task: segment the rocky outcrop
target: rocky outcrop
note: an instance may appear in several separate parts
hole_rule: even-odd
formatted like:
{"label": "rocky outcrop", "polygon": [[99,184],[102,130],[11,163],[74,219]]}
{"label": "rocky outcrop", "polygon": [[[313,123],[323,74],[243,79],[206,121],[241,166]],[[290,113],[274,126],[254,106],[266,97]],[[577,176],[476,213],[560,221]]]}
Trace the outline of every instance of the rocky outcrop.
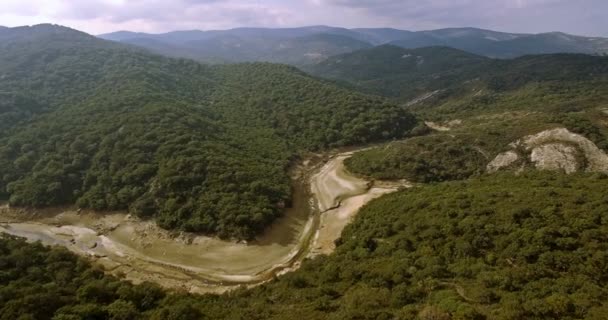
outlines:
{"label": "rocky outcrop", "polygon": [[575,147],[559,143],[552,143],[539,146],[533,149],[530,156],[531,161],[535,164],[536,168],[546,170],[562,170],[569,174],[577,171],[579,165],[577,158],[578,151]]}
{"label": "rocky outcrop", "polygon": [[452,128],[459,126],[462,124],[462,120],[456,119],[458,120],[452,120],[447,122],[441,123],[439,123],[428,121],[425,122],[425,125],[430,128],[437,131],[444,132],[452,130]]}
{"label": "rocky outcrop", "polygon": [[541,132],[535,135],[531,135],[510,144],[511,150],[500,154],[486,166],[487,171],[492,172],[516,166],[523,167],[531,165],[540,170],[561,170],[567,173],[572,173],[581,170],[592,172],[608,172],[608,155],[591,141],[583,136],[573,133],[564,128],[559,128]]}
{"label": "rocky outcrop", "polygon": [[508,151],[503,153],[502,153],[495,157],[487,166],[487,171],[491,172],[495,172],[503,168],[510,167],[519,160],[519,156],[517,152],[513,151]]}

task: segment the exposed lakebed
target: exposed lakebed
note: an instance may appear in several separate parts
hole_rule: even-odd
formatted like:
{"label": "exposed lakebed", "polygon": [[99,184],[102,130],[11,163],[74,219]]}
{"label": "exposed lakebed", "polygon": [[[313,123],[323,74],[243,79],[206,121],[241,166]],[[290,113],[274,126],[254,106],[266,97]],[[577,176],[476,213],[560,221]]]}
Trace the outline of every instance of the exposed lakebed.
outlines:
{"label": "exposed lakebed", "polygon": [[135,282],[152,281],[167,287],[181,289],[191,292],[222,292],[238,286],[259,284],[285,272],[296,269],[304,258],[332,252],[343,229],[363,205],[373,199],[407,185],[403,182],[395,183],[375,183],[352,176],[345,170],[343,161],[351,156],[351,152],[334,155],[325,161],[307,161],[293,173],[293,204],[278,221],[256,240],[248,243],[222,240],[210,237],[181,233],[177,234],[158,228],[154,222],[140,220],[123,213],[102,214],[91,212],[79,212],[71,208],[40,211],[33,213],[4,208],[1,217],[0,231],[50,245],[61,245],[76,253],[90,257],[103,266],[109,272]]}

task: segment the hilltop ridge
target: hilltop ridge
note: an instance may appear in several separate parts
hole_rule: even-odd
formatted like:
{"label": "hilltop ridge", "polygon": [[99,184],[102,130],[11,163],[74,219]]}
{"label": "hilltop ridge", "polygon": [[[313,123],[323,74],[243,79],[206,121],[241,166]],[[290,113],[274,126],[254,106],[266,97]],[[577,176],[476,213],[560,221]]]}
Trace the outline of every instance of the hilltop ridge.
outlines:
{"label": "hilltop ridge", "polygon": [[[324,58],[361,49],[361,43],[365,43],[369,47],[388,44],[411,49],[433,46],[446,46],[493,58],[513,58],[528,54],[567,53],[602,54],[608,52],[608,39],[595,37],[586,37],[557,33],[528,34],[500,32],[475,28],[451,28],[421,31],[411,31],[386,28],[360,28],[350,29],[325,26],[312,26],[310,27],[275,29],[269,28],[239,28],[227,30],[192,31],[176,31],[160,34],[149,34],[124,31],[99,35],[100,38],[143,46],[157,52],[174,56],[187,57],[207,62],[227,62],[264,61],[294,64],[300,66],[318,62],[320,58],[314,59],[309,58],[311,53]],[[299,38],[321,34],[342,36],[341,45],[328,38],[318,45],[314,52],[282,52],[285,41],[295,41]],[[221,52],[230,52],[231,56],[223,57]],[[172,47],[173,51],[166,51],[167,46]],[[346,38],[350,39],[353,43],[344,42]],[[225,51],[218,50],[223,46]]]}

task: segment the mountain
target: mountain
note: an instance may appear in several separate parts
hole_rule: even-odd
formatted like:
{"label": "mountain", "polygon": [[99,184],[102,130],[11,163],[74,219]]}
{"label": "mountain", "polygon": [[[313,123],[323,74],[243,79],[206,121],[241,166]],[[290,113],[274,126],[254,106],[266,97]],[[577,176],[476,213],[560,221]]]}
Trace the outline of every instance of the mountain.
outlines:
{"label": "mountain", "polygon": [[518,34],[504,33],[472,28],[459,28],[455,29],[444,29],[418,32],[391,42],[391,44],[407,48],[415,48],[427,46],[447,46],[490,57],[501,58],[513,58],[530,54],[571,53],[578,53],[595,54],[608,52],[608,39],[575,36],[557,32],[538,34]]}
{"label": "mountain", "polygon": [[[207,62],[217,62],[260,61],[284,63],[298,65],[318,62],[332,55],[370,47],[369,44],[347,37],[331,34],[316,34],[287,39],[271,39],[255,37],[223,36],[214,37],[204,40],[191,41],[187,44],[191,49],[180,55],[196,59],[202,57]],[[148,42],[152,39],[146,39],[148,48],[158,51]],[[134,39],[131,43],[138,43],[141,39]],[[175,50],[181,50],[178,46]]]}
{"label": "mountain", "polygon": [[487,30],[471,28],[450,28],[428,31],[424,31],[413,33],[400,39],[390,42],[391,44],[406,48],[417,48],[429,46],[447,46],[463,50],[482,55],[491,56],[489,53],[479,49],[494,45],[495,43],[514,39],[522,35],[498,32]]}
{"label": "mountain", "polygon": [[602,77],[607,70],[608,58],[576,54],[563,54],[528,56],[512,59],[491,59],[447,47],[429,47],[417,49],[406,49],[390,45],[385,45],[369,49],[332,57],[315,65],[304,67],[307,71],[320,77],[336,80],[353,85],[366,92],[397,99],[405,103],[421,95],[435,91],[471,87],[475,84],[491,90],[505,90],[523,86],[536,81],[574,81]]}
{"label": "mountain", "polygon": [[388,43],[396,40],[405,38],[415,32],[401,30],[390,28],[358,28],[356,29],[352,29],[352,31],[357,33],[359,38],[375,45],[380,45]]}
{"label": "mountain", "polygon": [[347,29],[323,26],[309,26],[311,27],[293,28],[281,28],[277,29],[265,28],[238,28],[226,30],[218,30],[202,31],[198,30],[180,31],[175,31],[162,34],[154,34],[138,33],[127,31],[122,31],[99,35],[98,37],[109,40],[116,41],[120,41],[138,38],[154,38],[165,42],[176,43],[186,43],[190,41],[196,41],[205,40],[216,37],[229,36],[233,36],[241,38],[252,37],[259,37],[269,39],[285,39],[303,37],[318,34],[330,34],[346,36],[353,38],[361,37],[358,33]]}
{"label": "mountain", "polygon": [[60,26],[41,25],[32,27],[14,28],[1,32],[0,54],[0,198],[15,206],[42,207],[76,203],[79,207],[100,210],[128,210],[141,216],[154,218],[165,228],[195,231],[242,239],[251,239],[277,218],[290,202],[290,181],[287,171],[292,161],[302,152],[363,143],[404,136],[415,122],[412,116],[400,108],[381,99],[358,94],[315,79],[292,67],[262,63],[219,66],[206,66],[193,61],[167,58],[117,43],[103,40]]}
{"label": "mountain", "polygon": [[599,54],[608,52],[608,39],[602,38],[594,38],[575,36],[559,32],[553,32],[516,38],[499,43],[492,47],[488,47],[489,53],[489,55],[493,55],[505,57],[515,57],[527,54],[573,53]]}
{"label": "mountain", "polygon": [[427,92],[445,88],[451,85],[474,78],[491,59],[447,47],[428,47],[417,49],[406,49],[390,45],[382,45],[374,48],[336,56],[330,58],[318,64],[306,67],[306,71],[318,76],[350,83],[366,92],[396,98],[398,97],[405,101]]}
{"label": "mountain", "polygon": [[99,37],[143,47],[158,53],[171,56],[191,58],[210,63],[227,62],[262,61],[285,63],[301,66],[313,64],[331,56],[350,52],[369,47],[388,44],[411,49],[433,46],[446,46],[489,57],[500,58],[512,58],[528,54],[565,53],[576,53],[599,54],[608,52],[608,39],[573,36],[562,33],[530,34],[507,33],[473,28],[454,28],[414,32],[388,28],[366,28],[350,29],[321,26],[278,29],[258,28],[240,28],[228,30],[200,31],[178,31],[161,34],[148,34],[123,31],[101,35]]}
{"label": "mountain", "polygon": [[354,51],[372,46],[358,33],[346,29],[321,26],[312,27],[279,29],[249,28],[242,28],[220,31],[179,31],[156,35],[122,31],[99,36],[104,39],[122,42],[146,48],[154,52],[171,56],[191,58],[210,63],[256,61],[275,62],[302,65],[318,62],[333,55]]}

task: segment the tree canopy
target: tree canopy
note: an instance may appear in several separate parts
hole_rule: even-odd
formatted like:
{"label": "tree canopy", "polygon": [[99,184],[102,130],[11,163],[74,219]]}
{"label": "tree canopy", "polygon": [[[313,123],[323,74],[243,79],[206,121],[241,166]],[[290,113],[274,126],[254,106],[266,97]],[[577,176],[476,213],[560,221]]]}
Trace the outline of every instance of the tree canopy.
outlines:
{"label": "tree canopy", "polygon": [[0,104],[0,118],[7,121],[0,124],[0,196],[16,206],[49,206],[76,203],[79,207],[101,210],[128,210],[143,217],[155,217],[161,226],[249,240],[276,219],[290,200],[291,193],[288,169],[302,152],[403,137],[415,123],[415,118],[402,109],[379,98],[364,96],[313,78],[292,67],[262,63],[211,67],[191,61],[166,58],[102,40],[65,28],[52,25],[13,30],[21,35],[0,44],[0,93],[5,97]]}

